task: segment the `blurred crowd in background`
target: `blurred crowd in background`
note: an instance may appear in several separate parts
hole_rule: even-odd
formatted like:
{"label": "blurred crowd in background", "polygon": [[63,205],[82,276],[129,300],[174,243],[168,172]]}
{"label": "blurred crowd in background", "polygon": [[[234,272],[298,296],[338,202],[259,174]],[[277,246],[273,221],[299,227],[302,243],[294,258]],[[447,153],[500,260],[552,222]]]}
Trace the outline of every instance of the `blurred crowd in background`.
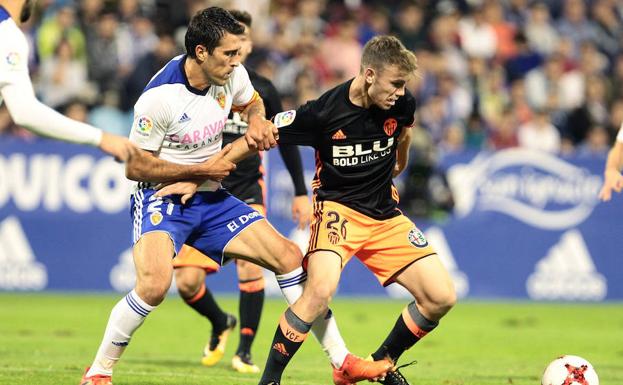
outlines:
{"label": "blurred crowd in background", "polygon": [[[409,87],[418,100],[417,123],[409,176],[413,199],[433,188],[435,166],[443,156],[469,150],[496,150],[520,146],[565,156],[604,156],[623,118],[623,2],[615,0],[403,0],[242,0],[220,1],[190,0],[39,0],[37,15],[24,28],[31,45],[30,65],[37,94],[43,102],[77,120],[87,121],[110,132],[127,135],[131,126],[133,105],[151,77],[172,57],[183,52],[184,32],[190,17],[199,10],[212,5],[248,11],[253,17],[254,52],[245,64],[272,80],[281,94],[285,109],[293,108],[358,73],[362,45],[377,34],[393,34],[418,55],[419,75]],[[29,136],[28,132],[13,125],[6,111],[0,107],[0,135]],[[444,194],[442,187],[433,206],[451,208],[451,194]],[[408,208],[416,215],[427,215],[431,202]]]}

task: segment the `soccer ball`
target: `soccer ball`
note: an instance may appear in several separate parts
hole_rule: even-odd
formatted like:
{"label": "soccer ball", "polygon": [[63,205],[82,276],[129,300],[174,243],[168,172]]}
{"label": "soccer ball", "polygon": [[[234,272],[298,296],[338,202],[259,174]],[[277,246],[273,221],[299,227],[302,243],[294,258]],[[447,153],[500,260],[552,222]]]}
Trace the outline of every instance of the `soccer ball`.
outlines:
{"label": "soccer ball", "polygon": [[599,385],[598,377],[592,365],[586,360],[580,357],[571,355],[564,355],[551,362],[544,371],[540,385]]}

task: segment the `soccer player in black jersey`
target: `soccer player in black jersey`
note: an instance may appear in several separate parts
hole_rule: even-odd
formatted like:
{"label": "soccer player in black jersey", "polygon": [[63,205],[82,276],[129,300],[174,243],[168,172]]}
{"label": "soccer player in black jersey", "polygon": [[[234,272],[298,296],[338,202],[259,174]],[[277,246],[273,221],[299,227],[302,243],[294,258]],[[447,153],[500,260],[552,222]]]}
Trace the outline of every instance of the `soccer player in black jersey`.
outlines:
{"label": "soccer player in black jersey", "polygon": [[[312,184],[314,200],[310,244],[305,258],[308,280],[302,297],[286,310],[276,331],[267,362],[260,384],[279,384],[284,368],[302,343],[313,321],[325,311],[337,287],[342,269],[354,254],[371,270],[383,286],[395,282],[406,288],[416,299],[405,307],[389,334],[372,356],[375,361],[388,357],[396,362],[405,351],[438,326],[439,320],[449,311],[456,301],[455,291],[449,275],[432,247],[418,228],[397,209],[398,193],[391,180],[406,167],[416,102],[406,88],[407,82],[417,69],[416,57],[393,36],[377,36],[366,44],[362,56],[360,73],[353,79],[338,86],[298,109],[292,124],[279,129],[279,144],[313,146],[316,151],[316,174]],[[385,384],[407,384],[400,372],[393,371],[381,382]],[[350,384],[337,369],[334,374],[335,384]]]}
{"label": "soccer player in black jersey", "polygon": [[[213,366],[222,359],[228,336],[236,324],[236,319],[233,315],[225,313],[216,302],[205,283],[206,274],[219,271],[219,265],[195,249],[185,245],[179,256],[173,260],[178,291],[187,304],[209,320],[212,325],[212,335],[205,348],[201,363],[207,366]],[[240,335],[239,344],[232,361],[232,368],[241,373],[256,373],[260,370],[251,360],[251,346],[258,328],[264,300],[264,281],[262,268],[252,263],[236,259],[240,293],[239,311],[240,321]],[[266,216],[262,162],[259,153],[238,162],[236,169],[222,181],[222,185],[233,195]],[[297,147],[293,146],[279,146],[280,153],[293,180],[295,193],[292,203],[292,214],[299,227],[303,228],[309,223],[310,205],[306,190],[300,153]],[[271,117],[283,109],[278,93],[273,84],[266,78],[247,68],[253,86],[264,102],[267,117]],[[223,132],[223,147],[246,134],[247,123],[243,121],[238,111],[232,111]],[[238,22],[245,26],[245,31],[242,36],[241,62],[245,61],[252,49],[250,31],[252,20],[247,12],[232,10],[230,12]]]}

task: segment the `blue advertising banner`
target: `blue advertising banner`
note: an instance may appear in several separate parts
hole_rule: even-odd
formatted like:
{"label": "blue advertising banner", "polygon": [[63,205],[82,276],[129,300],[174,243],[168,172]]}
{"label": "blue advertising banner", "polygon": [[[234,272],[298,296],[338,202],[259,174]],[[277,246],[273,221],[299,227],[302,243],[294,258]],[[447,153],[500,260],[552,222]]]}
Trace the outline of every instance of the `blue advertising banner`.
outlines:
{"label": "blue advertising banner", "polygon": [[477,297],[513,297],[552,300],[577,300],[594,301],[623,298],[623,271],[620,260],[623,202],[618,195],[609,203],[598,202],[597,195],[602,182],[603,158],[558,158],[548,154],[521,149],[514,149],[488,154],[466,154],[447,158],[444,165],[456,202],[454,219],[440,228],[459,267],[469,278],[469,295]]}
{"label": "blue advertising banner", "polygon": [[[416,222],[439,253],[452,275],[460,297],[598,301],[623,299],[623,270],[619,260],[623,230],[623,200],[619,195],[606,204],[597,201],[604,159],[564,158],[517,149],[494,153],[462,154],[445,158],[443,165],[456,200],[455,212],[451,219],[438,224]],[[123,166],[94,149],[46,140],[29,141],[3,139],[0,143],[0,290],[128,291],[134,284],[134,270],[130,246],[132,228],[129,213],[129,184],[125,178]],[[291,219],[290,204],[293,190],[290,177],[277,152],[272,150],[265,157],[267,173],[268,218],[278,230],[306,248],[308,231],[297,230]],[[355,258],[345,269],[338,294],[404,296],[404,290],[396,285],[384,287]],[[234,266],[226,266],[221,273],[209,276],[208,283],[215,291],[238,291]],[[302,148],[307,180],[311,181],[314,171],[313,150]],[[269,280],[268,293],[279,294],[275,281]]]}
{"label": "blue advertising banner", "polygon": [[[95,149],[47,140],[26,141],[4,138],[0,143],[0,290],[127,291],[133,287],[135,275],[131,252],[132,229],[129,208],[130,185],[125,176],[124,166]],[[229,268],[211,278],[214,286],[232,291],[238,290],[234,269]]]}

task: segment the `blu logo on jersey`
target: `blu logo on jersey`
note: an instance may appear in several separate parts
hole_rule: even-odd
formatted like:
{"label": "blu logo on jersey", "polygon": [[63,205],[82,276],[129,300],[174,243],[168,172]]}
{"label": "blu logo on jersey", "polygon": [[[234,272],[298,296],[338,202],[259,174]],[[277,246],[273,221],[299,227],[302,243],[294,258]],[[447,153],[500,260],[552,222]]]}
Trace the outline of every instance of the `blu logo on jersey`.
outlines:
{"label": "blu logo on jersey", "polygon": [[385,145],[383,145],[381,140],[374,141],[370,147],[369,143],[356,144],[352,145],[335,145],[332,147],[333,165],[338,166],[353,166],[367,163],[384,157],[391,153],[394,142],[394,137],[389,137]]}

